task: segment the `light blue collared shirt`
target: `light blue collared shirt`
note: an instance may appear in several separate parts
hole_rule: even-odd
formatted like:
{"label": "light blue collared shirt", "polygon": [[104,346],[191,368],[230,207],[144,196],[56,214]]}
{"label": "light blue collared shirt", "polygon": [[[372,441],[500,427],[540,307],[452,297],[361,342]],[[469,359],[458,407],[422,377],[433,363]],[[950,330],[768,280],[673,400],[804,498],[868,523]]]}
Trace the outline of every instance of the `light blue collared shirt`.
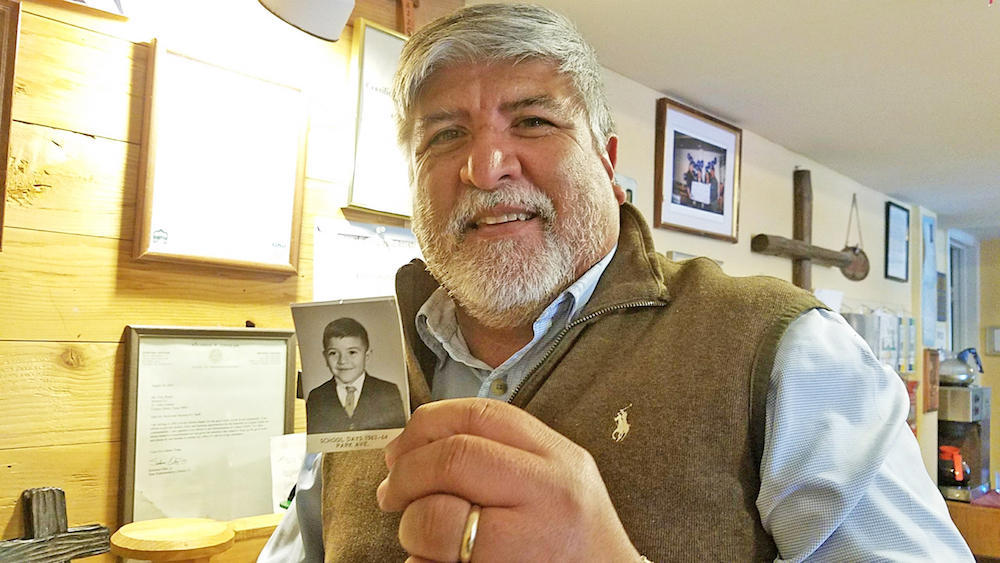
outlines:
{"label": "light blue collared shirt", "polygon": [[455,302],[443,288],[438,288],[416,314],[416,329],[425,345],[434,352],[438,359],[432,382],[432,399],[438,399],[476,396],[507,401],[524,379],[542,359],[561,330],[577,317],[592,295],[600,279],[615,253],[616,245],[607,255],[552,301],[534,322],[532,340],[503,363],[494,369],[472,355],[458,326]]}
{"label": "light blue collared shirt", "polygon": [[[945,503],[924,468],[917,442],[906,422],[909,400],[900,378],[891,369],[880,364],[863,339],[837,313],[813,309],[792,322],[779,343],[767,393],[764,452],[760,468],[761,486],[756,503],[765,529],[772,535],[780,553],[775,563],[911,562],[974,563],[974,558],[952,522]],[[449,369],[447,380],[435,373],[433,397],[490,396],[492,381],[507,377],[508,392],[496,398],[504,400],[547,350],[553,337],[585,306],[610,259],[610,254],[551,304],[533,326],[533,341],[494,371],[470,355],[455,322],[453,329],[447,325],[452,315],[438,314],[448,304],[427,302],[420,312],[426,316],[427,330],[420,335],[439,356],[438,368]],[[288,528],[300,521],[304,548],[301,561],[323,563],[320,486],[302,487],[318,482],[318,462],[299,476],[298,513],[290,510],[278,528]],[[278,551],[275,532],[257,563],[296,561],[290,555],[270,556]]]}

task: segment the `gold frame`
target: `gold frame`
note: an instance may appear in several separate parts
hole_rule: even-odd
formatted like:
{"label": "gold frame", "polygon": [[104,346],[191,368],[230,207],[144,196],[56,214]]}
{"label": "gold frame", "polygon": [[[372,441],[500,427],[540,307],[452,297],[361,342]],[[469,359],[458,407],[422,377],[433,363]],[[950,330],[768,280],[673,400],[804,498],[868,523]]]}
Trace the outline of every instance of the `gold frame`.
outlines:
{"label": "gold frame", "polygon": [[[693,108],[667,98],[657,100],[654,187],[654,226],[686,233],[724,240],[733,243],[738,243],[742,130],[734,126]],[[666,191],[668,198],[673,191],[673,173],[669,171],[674,169],[674,155],[666,156],[667,140],[673,147],[672,138],[668,139],[668,134],[673,131],[674,124],[668,121],[668,111],[677,112],[694,120],[699,126],[724,135],[728,134],[734,136],[734,146],[731,151],[726,149],[726,158],[732,163],[733,179],[730,190],[732,194],[732,211],[730,221],[721,223],[728,224],[727,232],[718,232],[693,226],[691,224],[708,223],[692,216],[688,225],[678,224],[674,217],[665,217],[663,211]],[[687,135],[698,140],[703,140],[691,135]],[[668,173],[672,178],[667,179]],[[678,218],[685,219],[678,214]]]}
{"label": "gold frame", "polygon": [[[297,272],[304,188],[307,120],[304,101],[295,99],[301,95],[300,89],[221,67],[169,50],[155,38],[151,43],[147,75],[139,186],[136,201],[136,225],[134,241],[134,255],[138,260],[175,261],[247,270],[257,270],[293,274]],[[236,116],[259,124],[292,122],[297,143],[295,163],[281,162],[277,159],[251,163],[256,167],[271,166],[270,172],[288,175],[294,165],[294,185],[257,185],[251,187],[259,192],[279,192],[278,199],[262,198],[260,202],[245,196],[246,184],[200,185],[199,189],[251,207],[256,214],[270,216],[274,200],[286,205],[291,200],[291,228],[287,238],[271,244],[270,249],[275,256],[282,251],[280,260],[247,259],[234,252],[229,255],[206,255],[164,251],[153,248],[154,190],[162,190],[169,194],[171,185],[163,186],[157,171],[158,161],[184,149],[161,139],[158,122],[183,120],[189,108],[173,107],[165,93],[165,61],[170,57],[177,61],[201,65],[191,69],[218,71],[219,81],[234,80],[287,95],[289,100],[284,106],[261,104],[256,114],[248,116]],[[189,118],[190,131],[185,133],[185,139],[205,135],[218,140],[217,145],[231,151],[250,148],[270,140],[269,132],[261,128],[261,136],[234,136]],[[237,210],[226,216],[226,206],[212,208],[214,225],[240,225],[225,232],[225,252],[238,245],[240,233],[259,226],[240,224],[246,215]],[[245,160],[218,154],[193,154],[191,167],[211,165],[212,169],[233,169],[249,165]],[[267,250],[262,245],[238,249],[258,257]],[[170,207],[186,207],[196,205],[196,201],[185,200]],[[212,85],[201,84],[199,88],[206,89]],[[219,119],[235,119],[230,114]],[[285,258],[283,246],[287,247],[287,262]],[[202,163],[198,158],[211,160]]]}
{"label": "gold frame", "polygon": [[[358,210],[387,217],[409,219],[409,214],[399,213],[373,204],[369,201],[357,202],[356,197],[359,191],[357,187],[359,148],[361,144],[365,98],[365,69],[366,54],[364,46],[369,28],[370,29],[401,39],[404,43],[409,39],[406,35],[359,17],[354,23],[354,34],[352,38],[352,49],[351,84],[356,84],[357,104],[357,112],[352,176],[348,192],[348,200],[347,209]],[[384,151],[390,151],[395,150],[396,144],[395,128],[391,132],[391,147],[380,147]],[[406,178],[407,200],[409,202],[409,182]]]}
{"label": "gold frame", "polygon": [[3,164],[0,168],[0,249],[2,249],[5,202],[6,198],[7,168],[11,127],[11,118],[14,83],[14,72],[19,32],[20,2],[9,0],[0,0],[0,160]]}

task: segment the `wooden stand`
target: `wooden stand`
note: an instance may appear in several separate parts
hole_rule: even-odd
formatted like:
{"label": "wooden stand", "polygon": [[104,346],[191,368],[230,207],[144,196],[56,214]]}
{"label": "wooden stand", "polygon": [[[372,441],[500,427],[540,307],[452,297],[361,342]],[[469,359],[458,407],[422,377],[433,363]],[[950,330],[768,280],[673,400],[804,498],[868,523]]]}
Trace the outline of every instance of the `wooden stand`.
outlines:
{"label": "wooden stand", "polygon": [[209,563],[210,557],[228,550],[233,545],[235,534],[229,523],[197,518],[170,518],[135,522],[123,526],[111,538],[111,551],[119,556],[156,562],[167,561],[185,563]]}

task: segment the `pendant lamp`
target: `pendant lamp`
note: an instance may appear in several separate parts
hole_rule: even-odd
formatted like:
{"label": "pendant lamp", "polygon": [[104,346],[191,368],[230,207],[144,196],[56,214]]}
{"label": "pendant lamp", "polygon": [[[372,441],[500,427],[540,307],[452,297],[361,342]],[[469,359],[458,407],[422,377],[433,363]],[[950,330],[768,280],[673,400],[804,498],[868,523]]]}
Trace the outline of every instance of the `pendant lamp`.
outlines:
{"label": "pendant lamp", "polygon": [[347,22],[355,4],[355,0],[259,0],[261,4],[275,15],[287,23],[305,32],[322,39],[330,41],[337,41]]}

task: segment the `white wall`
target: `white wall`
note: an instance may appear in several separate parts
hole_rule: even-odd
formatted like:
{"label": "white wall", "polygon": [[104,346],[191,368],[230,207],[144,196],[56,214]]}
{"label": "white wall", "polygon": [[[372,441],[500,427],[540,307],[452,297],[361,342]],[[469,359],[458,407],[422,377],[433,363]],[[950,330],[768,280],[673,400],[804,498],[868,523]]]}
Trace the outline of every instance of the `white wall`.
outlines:
{"label": "white wall", "polygon": [[[744,129],[742,146],[738,244],[662,229],[654,229],[654,241],[661,252],[676,251],[694,255],[704,255],[723,262],[723,270],[732,275],[764,274],[791,280],[791,260],[751,253],[750,240],[756,234],[771,234],[792,238],[792,176],[796,167],[810,170],[813,190],[813,244],[837,251],[844,247],[853,193],[857,193],[863,231],[864,248],[871,262],[871,273],[862,283],[849,281],[835,268],[813,266],[813,286],[845,291],[845,307],[855,310],[862,305],[872,308],[887,307],[898,313],[911,313],[911,284],[884,279],[884,219],[886,196]],[[605,84],[619,134],[618,172],[635,179],[639,185],[633,201],[651,223],[653,215],[655,128],[655,103],[664,95],[611,71],[605,70]],[[856,219],[851,236],[851,244],[857,244]],[[914,207],[911,211],[911,221],[918,219]],[[911,264],[911,281],[918,270]]]}

